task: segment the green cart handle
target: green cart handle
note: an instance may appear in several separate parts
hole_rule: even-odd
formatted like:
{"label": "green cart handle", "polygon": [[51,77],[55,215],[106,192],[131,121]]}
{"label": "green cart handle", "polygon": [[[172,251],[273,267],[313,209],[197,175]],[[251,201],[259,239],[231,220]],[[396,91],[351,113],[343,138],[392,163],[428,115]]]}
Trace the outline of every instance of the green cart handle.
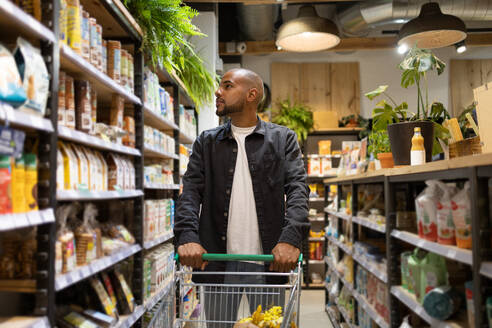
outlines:
{"label": "green cart handle", "polygon": [[[206,253],[202,255],[202,260],[207,261],[244,261],[267,262],[274,262],[274,255],[258,255],[236,254],[220,254]],[[302,263],[303,259],[303,254],[301,253],[298,261]],[[175,257],[175,261],[178,262],[179,256],[176,252]]]}

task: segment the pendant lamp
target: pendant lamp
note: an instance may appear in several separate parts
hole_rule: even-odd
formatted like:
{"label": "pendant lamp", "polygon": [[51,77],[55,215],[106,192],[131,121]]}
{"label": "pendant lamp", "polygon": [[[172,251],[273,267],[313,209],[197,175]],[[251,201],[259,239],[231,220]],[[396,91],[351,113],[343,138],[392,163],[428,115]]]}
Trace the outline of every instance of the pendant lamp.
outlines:
{"label": "pendant lamp", "polygon": [[458,43],[466,38],[466,27],[463,21],[456,16],[448,15],[442,13],[438,3],[426,3],[421,8],[419,16],[411,20],[402,26],[399,32],[398,46],[405,45],[410,48],[416,45],[420,48],[425,49],[431,49],[445,47]]}
{"label": "pendant lamp", "polygon": [[286,51],[301,52],[311,52],[325,50],[339,45],[340,39],[337,27],[332,21],[318,16],[315,9],[312,5],[304,5],[299,10],[298,17],[283,24],[279,29],[276,42],[276,46]]}

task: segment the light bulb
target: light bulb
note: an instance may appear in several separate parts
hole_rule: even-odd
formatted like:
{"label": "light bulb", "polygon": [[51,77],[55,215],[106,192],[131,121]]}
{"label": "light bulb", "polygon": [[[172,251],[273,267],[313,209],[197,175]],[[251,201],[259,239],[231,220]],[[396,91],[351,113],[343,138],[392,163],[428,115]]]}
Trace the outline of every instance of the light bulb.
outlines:
{"label": "light bulb", "polygon": [[464,44],[456,48],[457,53],[461,54],[462,53],[466,51],[467,50],[466,45],[465,46]]}
{"label": "light bulb", "polygon": [[406,44],[404,44],[400,45],[397,49],[397,52],[400,54],[404,54],[408,49],[408,48]]}

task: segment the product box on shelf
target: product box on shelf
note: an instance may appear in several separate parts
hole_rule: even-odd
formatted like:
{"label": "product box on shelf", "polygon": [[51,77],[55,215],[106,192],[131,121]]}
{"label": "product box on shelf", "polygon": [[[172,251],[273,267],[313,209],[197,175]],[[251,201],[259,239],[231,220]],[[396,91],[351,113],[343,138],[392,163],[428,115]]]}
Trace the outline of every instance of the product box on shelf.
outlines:
{"label": "product box on shelf", "polygon": [[173,199],[159,199],[157,200],[145,200],[144,207],[144,241],[151,241],[167,233],[172,232],[174,225],[174,208],[175,204]]}

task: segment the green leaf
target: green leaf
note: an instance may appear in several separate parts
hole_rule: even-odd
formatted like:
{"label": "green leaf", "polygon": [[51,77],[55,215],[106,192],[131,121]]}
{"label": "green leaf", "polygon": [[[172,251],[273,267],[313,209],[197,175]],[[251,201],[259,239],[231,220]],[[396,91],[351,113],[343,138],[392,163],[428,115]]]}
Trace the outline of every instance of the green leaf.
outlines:
{"label": "green leaf", "polygon": [[378,88],[365,94],[365,95],[368,99],[372,100],[386,91],[388,87],[388,85],[380,85]]}

